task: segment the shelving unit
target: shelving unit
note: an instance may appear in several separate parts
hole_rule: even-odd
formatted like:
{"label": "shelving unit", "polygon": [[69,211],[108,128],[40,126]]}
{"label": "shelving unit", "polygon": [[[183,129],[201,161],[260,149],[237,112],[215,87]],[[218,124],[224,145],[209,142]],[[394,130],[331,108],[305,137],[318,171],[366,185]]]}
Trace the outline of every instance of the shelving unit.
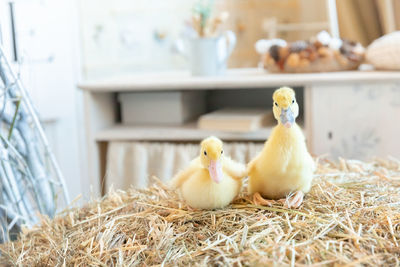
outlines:
{"label": "shelving unit", "polygon": [[[96,142],[123,141],[170,141],[177,142],[182,141],[189,142],[201,140],[211,135],[215,135],[226,141],[241,141],[264,142],[270,134],[273,127],[266,127],[256,131],[250,132],[209,131],[209,130],[197,129],[196,122],[191,122],[181,126],[158,126],[150,125],[132,126],[120,124],[117,124],[108,128],[98,131],[95,136]],[[298,124],[302,127],[303,123],[301,122]],[[303,131],[305,134],[305,130],[303,127]]]}
{"label": "shelving unit", "polygon": [[[394,136],[400,136],[400,129],[386,119],[388,114],[394,118],[400,118],[400,105],[376,105],[374,101],[388,102],[400,97],[400,72],[357,71],[326,73],[298,74],[268,74],[259,69],[234,69],[228,71],[224,77],[191,77],[188,72],[171,72],[114,77],[95,81],[82,82],[77,86],[84,91],[85,124],[87,140],[88,164],[91,182],[95,194],[100,195],[102,180],[105,174],[107,143],[111,141],[141,141],[196,142],[210,135],[216,135],[226,141],[249,141],[264,142],[270,134],[271,127],[250,133],[236,133],[199,130],[194,122],[180,126],[120,125],[120,110],[116,95],[121,92],[205,90],[216,93],[224,92],[228,96],[238,92],[250,95],[260,91],[272,93],[275,88],[285,85],[298,88],[302,113],[303,127],[310,151],[315,154],[331,153],[335,155],[340,153],[344,156],[356,156],[366,154],[369,150],[361,149],[372,142],[364,142],[361,138],[369,138],[370,133],[358,137],[359,132],[377,129],[375,140],[381,140],[366,148],[376,151],[375,155],[389,153],[395,156],[400,152],[400,143],[393,141]],[[353,143],[361,148],[352,153]],[[377,93],[383,95],[376,100],[374,98]],[[216,105],[222,103],[217,101]]]}
{"label": "shelving unit", "polygon": [[221,131],[211,131],[198,129],[195,122],[179,126],[127,126],[119,124],[97,132],[95,139],[99,142],[118,141],[124,141],[128,140],[133,141],[184,141],[188,142],[201,140],[211,135],[215,135],[226,141],[265,141],[269,135],[272,128],[265,128],[254,132],[244,133]]}
{"label": "shelving unit", "polygon": [[195,90],[224,89],[263,88],[281,86],[285,85],[290,86],[302,86],[320,83],[324,84],[333,83],[366,82],[399,81],[400,72],[382,71],[355,71],[324,73],[284,74],[266,74],[263,69],[231,69],[224,76],[216,77],[192,77],[189,72],[181,71],[128,75],[124,75],[93,81],[84,81],[77,86],[84,91],[95,93],[106,92],[122,92],[145,91]]}

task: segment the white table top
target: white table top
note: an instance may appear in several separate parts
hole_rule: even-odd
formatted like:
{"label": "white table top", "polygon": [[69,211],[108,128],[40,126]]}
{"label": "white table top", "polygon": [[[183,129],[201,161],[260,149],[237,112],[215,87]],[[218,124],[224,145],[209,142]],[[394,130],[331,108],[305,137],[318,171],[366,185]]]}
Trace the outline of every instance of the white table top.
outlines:
{"label": "white table top", "polygon": [[96,92],[110,92],[158,90],[192,90],[250,88],[275,87],[287,85],[288,86],[304,86],[310,84],[322,83],[363,82],[400,81],[400,72],[390,71],[355,71],[320,73],[286,74],[271,74],[261,69],[252,68],[254,69],[230,69],[224,76],[204,77],[192,77],[189,72],[185,71],[163,72],[155,73],[135,74],[122,76],[118,76],[92,81],[85,81],[78,84],[80,89]]}

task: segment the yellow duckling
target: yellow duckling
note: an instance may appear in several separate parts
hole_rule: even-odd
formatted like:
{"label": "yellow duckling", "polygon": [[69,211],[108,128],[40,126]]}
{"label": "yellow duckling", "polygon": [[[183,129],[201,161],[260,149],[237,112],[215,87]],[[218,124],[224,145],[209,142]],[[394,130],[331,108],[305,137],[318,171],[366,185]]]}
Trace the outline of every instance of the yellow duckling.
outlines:
{"label": "yellow duckling", "polygon": [[249,193],[253,195],[254,202],[257,204],[270,205],[273,201],[268,201],[262,197],[274,200],[286,197],[286,206],[296,208],[300,206],[303,200],[304,194],[310,190],[315,168],[314,162],[307,150],[304,136],[300,127],[296,124],[295,120],[299,113],[299,107],[296,101],[293,89],[286,87],[282,87],[274,92],[273,97],[273,114],[278,124],[273,130],[263,149],[248,165],[249,187]]}
{"label": "yellow duckling", "polygon": [[186,169],[178,173],[172,180],[172,188],[179,188],[182,196],[189,206],[200,209],[212,209],[225,207],[230,204],[233,199],[237,196],[240,191],[242,184],[241,179],[247,175],[245,166],[239,163],[235,162],[229,158],[223,155],[223,144],[221,140],[215,137],[209,137],[201,141],[200,156],[194,159]]}

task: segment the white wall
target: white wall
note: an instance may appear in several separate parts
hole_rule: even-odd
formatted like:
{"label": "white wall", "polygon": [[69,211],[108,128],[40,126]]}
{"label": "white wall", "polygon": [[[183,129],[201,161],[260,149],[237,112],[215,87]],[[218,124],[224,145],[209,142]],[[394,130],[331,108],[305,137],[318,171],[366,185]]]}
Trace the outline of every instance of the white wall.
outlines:
{"label": "white wall", "polygon": [[[187,64],[183,56],[171,54],[171,45],[179,38],[184,26],[184,21],[190,18],[191,10],[196,0],[117,0],[113,1],[107,0],[85,0],[79,2],[82,36],[82,65],[85,78],[95,79],[107,75],[136,72],[163,70],[184,68]],[[162,39],[158,38],[160,34]]]}
{"label": "white wall", "polygon": [[[83,133],[81,119],[81,93],[76,89],[76,84],[80,76],[78,14],[77,2],[69,0],[16,0],[15,5],[15,14],[18,50],[20,55],[20,65],[14,64],[21,74],[21,78],[31,95],[43,123],[50,142],[65,178],[71,199],[82,193],[87,194],[87,190],[82,185],[82,180],[84,176],[84,160],[81,141]],[[5,28],[3,32],[4,45],[10,49],[11,37]],[[2,9],[1,14],[8,13],[8,0],[0,0]],[[7,18],[3,15],[3,28],[8,27]]]}

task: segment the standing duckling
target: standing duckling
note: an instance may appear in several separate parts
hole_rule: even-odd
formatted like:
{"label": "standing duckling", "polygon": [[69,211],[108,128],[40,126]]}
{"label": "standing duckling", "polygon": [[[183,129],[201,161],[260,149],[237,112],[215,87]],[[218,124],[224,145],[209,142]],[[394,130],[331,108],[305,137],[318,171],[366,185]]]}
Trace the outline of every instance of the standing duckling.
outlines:
{"label": "standing duckling", "polygon": [[200,209],[213,209],[225,207],[230,204],[233,199],[237,196],[240,191],[242,184],[241,179],[247,175],[245,166],[239,163],[235,162],[229,158],[223,155],[223,144],[221,140],[215,137],[209,137],[201,141],[200,156],[194,159],[186,169],[180,172],[172,179],[172,188],[179,188],[182,196],[189,206]]}
{"label": "standing duckling", "polygon": [[274,92],[273,97],[273,114],[278,124],[273,130],[263,149],[248,165],[249,187],[249,193],[253,194],[253,199],[256,204],[270,205],[275,201],[270,201],[263,198],[274,200],[286,197],[286,206],[296,208],[300,206],[303,200],[304,194],[310,190],[315,168],[314,162],[307,149],[304,136],[300,127],[296,124],[295,120],[299,113],[299,107],[295,98],[295,93],[293,89],[286,87],[282,87]]}

